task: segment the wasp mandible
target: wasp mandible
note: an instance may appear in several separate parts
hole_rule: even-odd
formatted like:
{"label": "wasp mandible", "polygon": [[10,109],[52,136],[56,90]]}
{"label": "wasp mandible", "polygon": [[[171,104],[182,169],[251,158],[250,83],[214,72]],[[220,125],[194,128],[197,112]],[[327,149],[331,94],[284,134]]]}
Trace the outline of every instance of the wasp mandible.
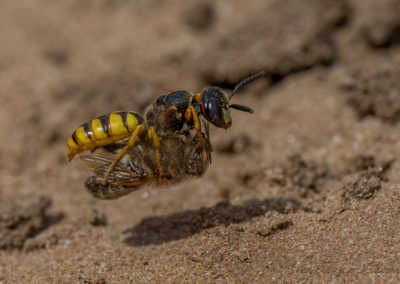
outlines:
{"label": "wasp mandible", "polygon": [[[106,186],[109,182],[110,176],[121,161],[130,149],[145,143],[153,148],[156,162],[158,182],[162,182],[164,175],[160,148],[163,142],[172,141],[170,137],[190,137],[191,130],[195,130],[195,139],[191,140],[193,147],[199,147],[201,151],[201,160],[206,161],[212,158],[210,154],[212,150],[209,137],[209,124],[226,129],[230,127],[232,123],[230,108],[250,113],[254,113],[252,109],[246,106],[230,103],[231,98],[244,86],[262,77],[265,73],[261,72],[243,80],[235,86],[230,95],[226,96],[220,88],[216,87],[207,88],[196,94],[192,94],[186,91],[176,91],[160,97],[149,107],[144,116],[134,111],[117,111],[97,117],[83,124],[74,131],[67,143],[68,160],[72,160],[76,155],[86,150],[94,151],[98,148],[112,148],[114,144],[120,145],[114,148],[115,156],[109,166],[104,160],[101,164],[103,169],[102,174],[101,185]],[[132,170],[139,177],[141,172],[136,172],[135,165],[130,165]],[[150,147],[141,147],[149,151]],[[203,133],[202,124],[205,131]],[[176,155],[181,155],[177,151]]]}

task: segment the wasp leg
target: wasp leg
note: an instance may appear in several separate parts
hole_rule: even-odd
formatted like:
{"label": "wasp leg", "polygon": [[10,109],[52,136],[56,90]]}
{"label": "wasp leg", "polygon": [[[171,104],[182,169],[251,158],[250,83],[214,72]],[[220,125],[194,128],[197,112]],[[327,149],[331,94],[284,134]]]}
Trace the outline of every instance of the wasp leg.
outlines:
{"label": "wasp leg", "polygon": [[134,146],[136,142],[137,137],[146,129],[145,125],[141,124],[136,127],[129,140],[127,144],[117,155],[105,174],[102,183],[103,185],[107,185],[108,178],[118,162],[123,156],[129,148]]}
{"label": "wasp leg", "polygon": [[[210,134],[209,129],[209,124],[210,123],[206,122],[203,124],[205,125],[206,135],[207,140],[210,142],[210,136],[209,132]],[[211,152],[213,151],[213,147],[212,147],[211,143],[209,143],[210,151]]]}
{"label": "wasp leg", "polygon": [[163,171],[161,164],[161,160],[159,151],[160,143],[159,138],[154,128],[155,127],[150,127],[148,131],[148,134],[149,138],[153,143],[153,145],[156,151],[157,166],[159,174],[159,182],[161,182],[162,181]]}
{"label": "wasp leg", "polygon": [[203,138],[201,131],[201,126],[199,118],[196,112],[193,107],[194,106],[189,106],[186,111],[185,113],[185,117],[187,121],[189,121],[193,120],[194,126],[195,130],[196,128],[196,133],[200,143],[202,150],[203,161],[207,160],[207,155]]}
{"label": "wasp leg", "polygon": [[144,173],[143,169],[140,168],[135,165],[132,161],[133,160],[129,160],[128,164],[131,170],[135,173],[140,176],[142,176]]}

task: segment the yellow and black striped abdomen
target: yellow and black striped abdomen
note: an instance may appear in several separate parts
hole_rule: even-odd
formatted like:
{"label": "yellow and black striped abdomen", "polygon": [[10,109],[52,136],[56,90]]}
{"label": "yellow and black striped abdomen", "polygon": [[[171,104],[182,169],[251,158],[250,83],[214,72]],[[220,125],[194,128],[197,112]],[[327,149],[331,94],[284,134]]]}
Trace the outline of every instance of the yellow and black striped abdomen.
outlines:
{"label": "yellow and black striped abdomen", "polygon": [[103,115],[83,124],[75,130],[69,139],[68,138],[67,149],[68,159],[71,160],[76,155],[85,150],[91,150],[101,146],[107,145],[125,138],[131,135],[137,125],[143,124],[144,119],[141,115],[132,111],[127,112],[117,111]]}

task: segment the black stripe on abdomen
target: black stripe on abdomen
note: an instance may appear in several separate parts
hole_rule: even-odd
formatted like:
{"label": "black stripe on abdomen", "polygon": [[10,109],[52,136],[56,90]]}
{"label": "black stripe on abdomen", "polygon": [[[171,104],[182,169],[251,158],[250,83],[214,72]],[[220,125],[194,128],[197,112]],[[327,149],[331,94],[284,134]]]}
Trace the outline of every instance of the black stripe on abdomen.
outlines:
{"label": "black stripe on abdomen", "polygon": [[102,125],[103,131],[108,135],[106,136],[110,136],[109,129],[109,114],[104,114],[106,115],[103,115],[97,118],[100,120],[100,121]]}
{"label": "black stripe on abdomen", "polygon": [[76,145],[80,145],[78,142],[78,140],[76,136],[76,132],[75,130],[71,136]]}
{"label": "black stripe on abdomen", "polygon": [[91,138],[93,133],[92,132],[90,125],[90,121],[89,123],[87,122],[83,124],[82,125],[83,129],[84,128],[85,135],[89,138]]}
{"label": "black stripe on abdomen", "polygon": [[114,114],[120,115],[122,119],[124,125],[127,131],[128,132],[129,132],[129,128],[127,122],[127,112],[117,112]]}
{"label": "black stripe on abdomen", "polygon": [[138,122],[138,124],[142,124],[144,120],[144,118],[138,113],[133,111],[129,111],[129,114],[134,115]]}

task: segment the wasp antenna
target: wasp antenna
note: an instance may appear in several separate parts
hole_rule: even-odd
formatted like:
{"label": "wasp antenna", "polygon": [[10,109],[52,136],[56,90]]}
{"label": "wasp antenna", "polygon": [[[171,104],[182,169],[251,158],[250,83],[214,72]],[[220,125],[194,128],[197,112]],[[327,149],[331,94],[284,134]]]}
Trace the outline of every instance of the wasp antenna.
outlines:
{"label": "wasp antenna", "polygon": [[233,108],[241,111],[252,113],[254,112],[254,110],[246,106],[239,105],[235,104],[233,104],[229,106],[231,107],[229,108]]}
{"label": "wasp antenna", "polygon": [[237,84],[232,92],[229,97],[229,101],[234,95],[234,94],[238,92],[241,88],[250,83],[256,80],[265,75],[265,71],[262,71],[243,80]]}

